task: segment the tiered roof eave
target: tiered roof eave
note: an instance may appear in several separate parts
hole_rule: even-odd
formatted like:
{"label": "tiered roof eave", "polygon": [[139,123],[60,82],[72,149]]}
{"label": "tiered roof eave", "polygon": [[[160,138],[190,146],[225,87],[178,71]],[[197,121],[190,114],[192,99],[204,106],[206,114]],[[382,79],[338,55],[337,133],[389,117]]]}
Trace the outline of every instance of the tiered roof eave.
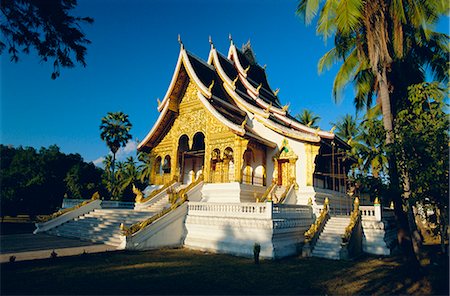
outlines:
{"label": "tiered roof eave", "polygon": [[[138,146],[138,150],[154,147],[164,129],[161,126],[173,119],[176,112],[169,107],[178,81],[182,72],[194,83],[198,91],[197,96],[200,101],[210,113],[233,132],[238,135],[255,139],[259,142],[270,147],[276,147],[275,143],[265,139],[264,135],[257,135],[253,129],[246,125],[246,114],[255,119],[267,128],[291,138],[309,142],[317,142],[336,139],[346,147],[346,143],[338,138],[331,132],[322,131],[318,129],[313,129],[302,124],[289,114],[286,106],[281,109],[276,93],[269,87],[263,68],[256,64],[251,65],[248,61],[240,61],[246,58],[236,47],[231,39],[227,58],[218,52],[211,41],[211,48],[206,62],[199,58],[187,52],[182,43],[176,66],[168,89],[162,101],[158,104],[159,117],[150,131]],[[254,81],[248,76],[251,66],[259,68],[256,77],[263,81]],[[230,113],[236,114],[237,118],[227,118]],[[209,78],[205,80],[205,71],[209,73]],[[242,64],[249,64],[245,70]],[[223,113],[223,108],[230,111]],[[262,89],[266,95],[261,93]],[[253,86],[259,83],[258,87]],[[219,104],[221,108],[217,109]]]}

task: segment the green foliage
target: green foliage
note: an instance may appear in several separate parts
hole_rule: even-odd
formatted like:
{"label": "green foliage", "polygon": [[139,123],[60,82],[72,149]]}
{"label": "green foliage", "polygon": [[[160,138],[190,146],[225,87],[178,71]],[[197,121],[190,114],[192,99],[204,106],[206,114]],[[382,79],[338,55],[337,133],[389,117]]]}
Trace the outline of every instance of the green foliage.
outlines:
{"label": "green foliage", "polygon": [[11,61],[16,62],[19,60],[19,50],[28,55],[31,49],[35,50],[38,56],[44,61],[53,60],[54,70],[50,78],[55,79],[60,75],[60,67],[70,68],[74,67],[74,59],[83,66],[86,66],[85,57],[86,53],[86,49],[85,45],[90,43],[81,29],[82,24],[93,23],[93,19],[89,17],[73,17],[69,12],[77,6],[77,0],[48,0],[44,1],[26,0],[2,0],[1,5],[2,21],[0,25],[1,33],[3,37],[0,43],[0,55],[8,45],[8,53],[11,57]]}
{"label": "green foliage", "polygon": [[96,168],[91,164],[86,164],[79,154],[65,154],[60,152],[59,148],[55,145],[37,150],[30,147],[20,147],[16,148],[0,145],[1,161],[0,177],[1,183],[1,215],[7,215],[26,214],[33,215],[53,213],[61,205],[63,197],[66,193],[72,197],[78,197],[82,194],[88,194],[82,198],[90,198],[93,192],[101,189],[101,183],[99,177],[101,170]]}
{"label": "green foliage", "polygon": [[305,109],[301,112],[303,113],[298,114],[295,116],[298,121],[303,124],[309,127],[316,128],[318,127],[317,124],[320,120],[320,117],[315,114],[311,111],[307,109]]}
{"label": "green foliage", "polygon": [[110,167],[110,181],[107,181],[108,189],[112,198],[117,199],[120,194],[120,188],[117,187],[116,181],[115,162],[116,154],[120,147],[124,147],[132,137],[130,133],[132,125],[128,119],[128,115],[121,112],[108,112],[106,116],[102,118],[100,128],[101,133],[100,136],[103,141],[105,141],[108,147],[111,151],[113,155]]}
{"label": "green foliage", "polygon": [[408,100],[401,111],[399,111],[396,120],[396,138],[397,144],[395,148],[400,168],[408,172],[411,186],[411,198],[415,201],[426,201],[441,207],[447,212],[449,191],[448,187],[449,169],[449,144],[448,139],[449,118],[445,111],[446,106],[444,100],[446,92],[435,83],[424,83],[413,85],[408,88]]}

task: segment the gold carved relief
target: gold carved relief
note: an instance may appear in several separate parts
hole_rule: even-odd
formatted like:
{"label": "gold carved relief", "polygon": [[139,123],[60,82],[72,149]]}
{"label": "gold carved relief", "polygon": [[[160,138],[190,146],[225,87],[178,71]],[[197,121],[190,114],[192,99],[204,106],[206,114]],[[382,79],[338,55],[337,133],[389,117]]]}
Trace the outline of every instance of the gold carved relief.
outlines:
{"label": "gold carved relief", "polygon": [[315,159],[319,152],[320,146],[314,145],[309,144],[305,143],[306,161],[306,185],[309,186],[313,186],[313,176],[315,169]]}

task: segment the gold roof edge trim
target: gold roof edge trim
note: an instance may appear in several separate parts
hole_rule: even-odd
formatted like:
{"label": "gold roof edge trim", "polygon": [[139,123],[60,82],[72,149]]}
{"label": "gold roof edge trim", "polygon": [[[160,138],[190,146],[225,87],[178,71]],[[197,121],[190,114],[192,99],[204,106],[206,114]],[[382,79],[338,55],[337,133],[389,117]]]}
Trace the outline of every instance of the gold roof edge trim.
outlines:
{"label": "gold roof edge trim", "polygon": [[161,122],[166,115],[167,112],[169,108],[169,104],[166,104],[159,116],[156,122],[153,126],[153,127],[142,141],[138,144],[137,149],[138,150],[139,150],[143,147],[146,146],[147,143],[156,131],[158,126],[162,123]]}
{"label": "gold roof edge trim", "polygon": [[270,129],[278,133],[289,137],[295,139],[309,142],[313,142],[315,143],[320,142],[321,138],[319,136],[315,136],[311,135],[309,136],[306,134],[300,134],[300,132],[295,130],[289,130],[285,127],[278,124],[268,119],[260,117],[261,116],[255,116],[256,120],[265,126],[265,127]]}

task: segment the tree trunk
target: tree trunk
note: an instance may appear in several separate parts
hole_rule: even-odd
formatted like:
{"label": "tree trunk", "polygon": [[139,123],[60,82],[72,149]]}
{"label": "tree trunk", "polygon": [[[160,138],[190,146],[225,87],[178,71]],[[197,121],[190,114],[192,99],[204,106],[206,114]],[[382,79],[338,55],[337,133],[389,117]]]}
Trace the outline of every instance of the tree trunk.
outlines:
{"label": "tree trunk", "polygon": [[111,188],[112,188],[111,192],[111,196],[112,200],[114,198],[116,186],[115,185],[115,166],[116,152],[113,152],[113,157],[112,164],[111,169],[112,167],[111,178]]}
{"label": "tree trunk", "polygon": [[396,156],[393,147],[394,142],[393,131],[393,117],[388,84],[387,79],[386,66],[384,66],[382,70],[377,75],[379,90],[379,97],[382,109],[383,119],[383,124],[386,134],[387,155],[389,168],[390,187],[391,197],[394,204],[394,210],[398,232],[397,233],[397,241],[404,255],[416,261],[416,256],[414,256],[414,252],[408,220],[403,209],[402,197],[400,191],[399,175],[398,174]]}

